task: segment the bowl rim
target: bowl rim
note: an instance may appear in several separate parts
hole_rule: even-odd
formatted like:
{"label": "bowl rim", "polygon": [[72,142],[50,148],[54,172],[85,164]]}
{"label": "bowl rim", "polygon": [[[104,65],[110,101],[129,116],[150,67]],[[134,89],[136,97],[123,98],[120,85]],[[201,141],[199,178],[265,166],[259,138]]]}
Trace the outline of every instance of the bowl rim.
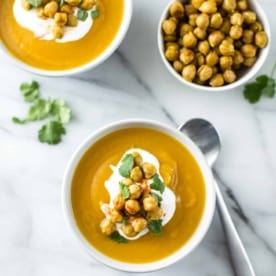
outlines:
{"label": "bowl rim", "polygon": [[[116,270],[131,272],[147,272],[159,270],[173,264],[182,259],[192,251],[202,240],[205,236],[211,224],[214,214],[216,198],[212,172],[199,148],[194,143],[191,139],[177,129],[157,121],[141,119],[131,119],[127,120],[121,120],[107,125],[91,133],[80,145],[73,154],[68,164],[63,178],[62,189],[62,194],[61,198],[62,202],[63,213],[68,226],[78,242],[87,253],[102,263]],[[105,255],[93,247],[86,239],[81,232],[76,223],[73,212],[71,202],[71,190],[72,180],[76,167],[86,151],[97,141],[108,134],[121,129],[131,128],[129,127],[139,127],[153,129],[164,133],[172,137],[181,143],[193,156],[201,170],[202,175],[204,179],[206,196],[205,199],[205,205],[201,219],[195,231],[187,242],[178,250],[169,256],[157,261],[143,264],[136,264],[119,261]]]}
{"label": "bowl rim", "polygon": [[24,62],[12,54],[0,38],[0,49],[14,65],[24,70],[34,74],[43,76],[52,77],[63,77],[75,75],[92,69],[103,63],[105,61],[115,52],[120,45],[124,38],[128,30],[130,25],[133,12],[133,0],[124,0],[124,10],[122,20],[120,24],[119,28],[114,38],[110,44],[99,56],[92,60],[82,65],[70,69],[60,70],[51,70],[39,68],[35,67]]}
{"label": "bowl rim", "polygon": [[[215,92],[218,91],[227,91],[238,87],[242,85],[247,82],[254,77],[261,68],[265,62],[268,56],[270,50],[271,44],[271,30],[269,22],[266,14],[260,4],[255,0],[248,0],[250,8],[251,7],[257,15],[264,27],[265,32],[267,33],[268,39],[268,43],[265,48],[261,49],[258,57],[254,65],[250,68],[245,70],[249,70],[241,77],[236,81],[230,84],[226,84],[220,87],[215,87],[200,85],[195,83],[189,82],[184,79],[175,71],[171,65],[167,60],[164,55],[164,47],[162,29],[162,24],[163,20],[167,18],[169,7],[177,0],[171,0],[166,6],[162,13],[161,17],[158,24],[157,41],[159,53],[164,64],[168,71],[181,83],[186,85],[191,88],[194,88],[198,90]],[[189,0],[181,0],[181,2],[186,2]]]}

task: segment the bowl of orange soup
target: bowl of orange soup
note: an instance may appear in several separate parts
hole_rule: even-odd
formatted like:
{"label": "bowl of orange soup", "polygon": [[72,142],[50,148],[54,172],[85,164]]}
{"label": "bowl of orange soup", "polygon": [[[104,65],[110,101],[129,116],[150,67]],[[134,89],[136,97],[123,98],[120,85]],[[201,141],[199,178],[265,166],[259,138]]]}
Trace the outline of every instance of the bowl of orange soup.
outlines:
{"label": "bowl of orange soup", "polygon": [[39,74],[49,76],[62,76],[76,74],[93,68],[105,61],[118,47],[123,39],[127,31],[131,20],[132,12],[132,0],[0,0],[0,49],[13,59],[15,64],[26,70]]}
{"label": "bowl of orange soup", "polygon": [[178,261],[186,256],[198,245],[205,235],[210,225],[214,213],[215,197],[212,174],[202,154],[195,144],[186,136],[176,129],[161,123],[147,120],[127,120],[113,123],[94,132],[82,143],[72,156],[65,173],[63,184],[62,199],[65,216],[71,230],[83,249],[102,263],[116,269],[132,272],[148,272],[163,268]]}

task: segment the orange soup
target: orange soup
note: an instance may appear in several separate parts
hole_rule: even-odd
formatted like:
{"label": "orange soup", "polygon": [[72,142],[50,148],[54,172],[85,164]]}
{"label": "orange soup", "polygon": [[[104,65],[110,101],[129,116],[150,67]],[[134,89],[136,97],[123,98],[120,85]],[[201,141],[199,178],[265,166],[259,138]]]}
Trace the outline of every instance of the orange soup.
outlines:
{"label": "orange soup", "polygon": [[27,64],[41,69],[54,70],[62,70],[75,68],[85,64],[96,58],[110,45],[117,33],[121,24],[124,10],[124,0],[97,0],[98,15],[95,19],[92,27],[88,33],[80,39],[64,43],[58,43],[54,40],[43,40],[38,38],[29,30],[24,28],[16,22],[13,10],[13,5],[15,0],[0,0],[0,38],[8,50],[17,58]]}
{"label": "orange soup", "polygon": [[[205,204],[205,188],[203,176],[195,159],[186,148],[173,138],[158,131],[144,128],[130,128],[117,131],[102,138],[92,146],[88,150],[80,161],[75,171],[72,184],[71,197],[74,216],[77,224],[81,232],[86,239],[90,243],[103,254],[114,259],[130,263],[146,263],[156,261],[166,257],[172,254],[185,244],[192,236],[200,222]],[[103,219],[104,215],[100,207],[101,202],[109,202],[109,195],[106,190],[104,184],[107,179],[111,176],[112,172],[110,168],[111,164],[116,165],[124,153],[131,148],[141,148],[151,153],[158,158],[160,165],[160,172],[166,184],[174,193],[176,197],[176,210],[171,220],[163,227],[163,235],[159,236],[149,233],[136,240],[130,241],[126,243],[118,243],[112,240],[107,236],[103,235],[100,229],[100,223]]]}

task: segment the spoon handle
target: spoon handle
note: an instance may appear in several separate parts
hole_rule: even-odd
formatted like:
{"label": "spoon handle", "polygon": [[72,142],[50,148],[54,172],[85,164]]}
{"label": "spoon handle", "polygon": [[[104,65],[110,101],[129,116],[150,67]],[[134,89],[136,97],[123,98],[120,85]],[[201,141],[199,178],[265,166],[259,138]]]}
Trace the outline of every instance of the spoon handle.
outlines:
{"label": "spoon handle", "polygon": [[214,181],[217,197],[217,204],[220,218],[225,235],[227,246],[234,270],[235,276],[254,276],[256,275],[253,268],[251,263],[247,254],[234,224],[231,217],[225,202],[220,188],[218,184],[216,178]]}

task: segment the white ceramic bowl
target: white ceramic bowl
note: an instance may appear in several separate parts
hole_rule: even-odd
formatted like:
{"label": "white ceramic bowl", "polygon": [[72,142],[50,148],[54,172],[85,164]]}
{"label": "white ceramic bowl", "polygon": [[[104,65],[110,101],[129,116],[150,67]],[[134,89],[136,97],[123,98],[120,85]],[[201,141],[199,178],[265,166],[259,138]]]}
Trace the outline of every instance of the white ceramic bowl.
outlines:
{"label": "white ceramic bowl", "polygon": [[[116,269],[131,272],[147,272],[157,270],[168,266],[178,261],[188,255],[201,241],[205,235],[209,227],[213,217],[215,205],[215,193],[212,174],[201,152],[189,138],[175,128],[154,121],[142,120],[127,120],[113,123],[94,132],[80,145],[73,155],[67,167],[63,180],[62,197],[62,201],[65,217],[74,235],[84,250],[90,254],[93,257],[106,265]],[[196,230],[186,244],[183,245],[178,251],[167,257],[158,261],[144,264],[135,264],[118,261],[111,258],[103,254],[93,247],[93,245],[88,242],[82,234],[77,225],[73,213],[71,201],[71,186],[74,173],[77,166],[80,160],[87,150],[97,141],[103,137],[115,131],[122,129],[130,128],[133,127],[139,127],[157,130],[177,139],[183,146],[189,150],[197,162],[201,170],[205,183],[206,197],[204,209],[200,222]]]}
{"label": "white ceramic bowl", "polygon": [[126,34],[130,24],[132,16],[132,11],[133,7],[132,0],[124,0],[124,11],[122,21],[119,29],[115,37],[110,45],[95,59],[83,65],[71,69],[63,70],[46,70],[34,67],[27,64],[23,62],[19,59],[12,55],[10,52],[0,40],[0,50],[9,57],[14,64],[19,67],[27,71],[40,75],[54,77],[60,77],[78,74],[83,72],[94,68],[103,62],[111,56],[121,43]]}
{"label": "white ceramic bowl", "polygon": [[[158,44],[159,52],[164,63],[169,72],[179,81],[184,84],[190,87],[205,91],[224,91],[236,88],[244,84],[254,77],[263,65],[269,53],[271,42],[271,32],[269,23],[266,15],[264,11],[260,5],[256,0],[247,0],[249,4],[250,9],[256,12],[258,20],[263,24],[265,32],[267,33],[268,39],[268,45],[264,48],[259,50],[259,54],[256,62],[251,68],[247,68],[243,70],[237,80],[233,83],[224,85],[220,87],[213,87],[201,85],[194,83],[186,81],[181,75],[177,73],[165,57],[164,54],[164,46],[162,28],[162,22],[168,17],[168,13],[170,5],[176,0],[171,0],[168,4],[164,10],[160,19],[158,27]],[[181,0],[185,3],[189,0]]]}

